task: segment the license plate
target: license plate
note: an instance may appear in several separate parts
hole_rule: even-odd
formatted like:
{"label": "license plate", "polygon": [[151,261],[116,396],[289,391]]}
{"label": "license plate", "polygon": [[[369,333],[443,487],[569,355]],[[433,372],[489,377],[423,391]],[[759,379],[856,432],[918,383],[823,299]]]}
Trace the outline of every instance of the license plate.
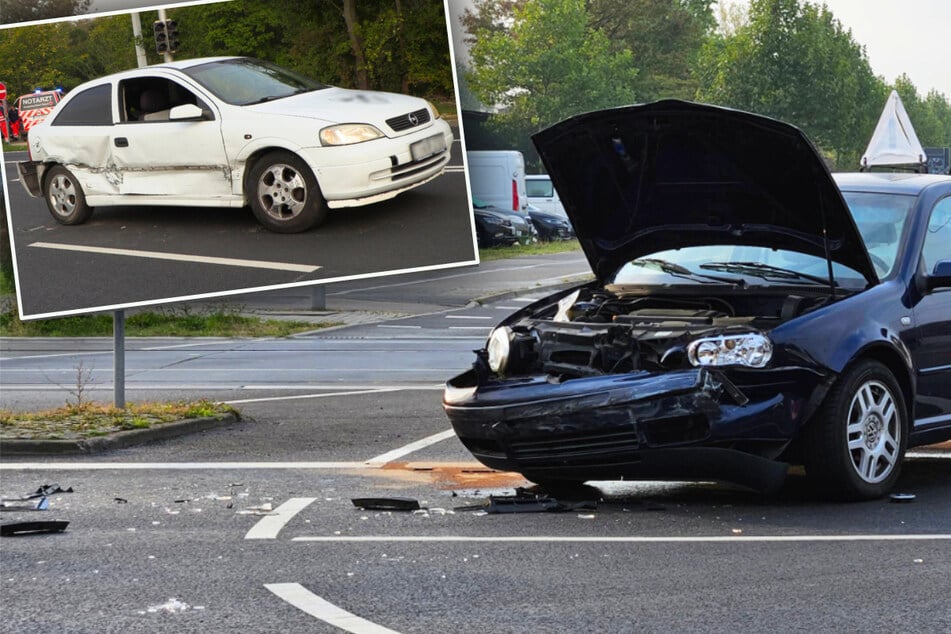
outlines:
{"label": "license plate", "polygon": [[412,158],[415,162],[421,160],[442,152],[446,150],[445,139],[442,134],[437,134],[414,143],[410,146]]}

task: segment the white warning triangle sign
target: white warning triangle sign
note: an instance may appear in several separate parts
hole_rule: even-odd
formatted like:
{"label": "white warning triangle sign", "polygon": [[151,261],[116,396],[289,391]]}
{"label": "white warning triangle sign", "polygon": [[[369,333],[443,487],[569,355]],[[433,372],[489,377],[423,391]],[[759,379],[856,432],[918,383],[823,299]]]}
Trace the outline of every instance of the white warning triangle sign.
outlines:
{"label": "white warning triangle sign", "polygon": [[861,162],[864,169],[879,166],[918,165],[926,162],[926,157],[897,91],[892,90]]}

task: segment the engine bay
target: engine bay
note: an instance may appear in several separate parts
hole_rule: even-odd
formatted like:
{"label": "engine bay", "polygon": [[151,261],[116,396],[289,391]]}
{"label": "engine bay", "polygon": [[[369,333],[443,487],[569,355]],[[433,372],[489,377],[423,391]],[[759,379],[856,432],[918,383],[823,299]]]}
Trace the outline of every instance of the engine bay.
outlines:
{"label": "engine bay", "polygon": [[512,331],[512,359],[507,374],[543,372],[558,380],[627,372],[672,370],[689,367],[686,345],[700,337],[769,330],[788,320],[816,309],[829,301],[828,294],[821,293],[792,295],[785,291],[687,296],[680,294],[673,296],[588,287],[580,289],[550,304],[541,307],[509,324]]}

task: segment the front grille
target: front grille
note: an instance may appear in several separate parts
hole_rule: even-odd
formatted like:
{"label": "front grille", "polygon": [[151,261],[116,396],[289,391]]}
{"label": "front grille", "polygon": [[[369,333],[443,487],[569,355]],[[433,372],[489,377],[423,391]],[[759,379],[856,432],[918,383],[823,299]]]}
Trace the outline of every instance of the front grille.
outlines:
{"label": "front grille", "polygon": [[431,118],[428,109],[423,108],[419,110],[385,120],[387,124],[394,131],[399,132],[410,129],[429,122]]}
{"label": "front grille", "polygon": [[700,441],[706,439],[710,434],[709,422],[705,416],[698,415],[681,416],[641,421],[639,425],[646,438],[648,445],[652,447],[675,445]]}
{"label": "front grille", "polygon": [[510,442],[509,449],[511,457],[527,468],[534,463],[542,463],[546,465],[563,462],[573,465],[588,464],[597,464],[609,457],[615,457],[619,454],[632,453],[638,449],[638,437],[633,427],[627,429],[599,434],[588,433],[567,435],[544,440]]}

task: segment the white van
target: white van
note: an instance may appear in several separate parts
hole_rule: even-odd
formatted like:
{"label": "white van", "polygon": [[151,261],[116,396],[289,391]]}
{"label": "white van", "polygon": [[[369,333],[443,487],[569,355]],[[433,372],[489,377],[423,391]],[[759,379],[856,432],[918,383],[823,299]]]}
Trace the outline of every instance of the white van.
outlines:
{"label": "white van", "polygon": [[526,188],[528,203],[547,213],[553,214],[563,218],[567,217],[566,213],[557,192],[554,187],[550,178],[547,174],[534,174],[532,175],[526,175]]}
{"label": "white van", "polygon": [[524,158],[520,151],[469,151],[467,155],[467,164],[472,196],[499,208],[524,214],[528,213],[528,202],[526,188]]}

